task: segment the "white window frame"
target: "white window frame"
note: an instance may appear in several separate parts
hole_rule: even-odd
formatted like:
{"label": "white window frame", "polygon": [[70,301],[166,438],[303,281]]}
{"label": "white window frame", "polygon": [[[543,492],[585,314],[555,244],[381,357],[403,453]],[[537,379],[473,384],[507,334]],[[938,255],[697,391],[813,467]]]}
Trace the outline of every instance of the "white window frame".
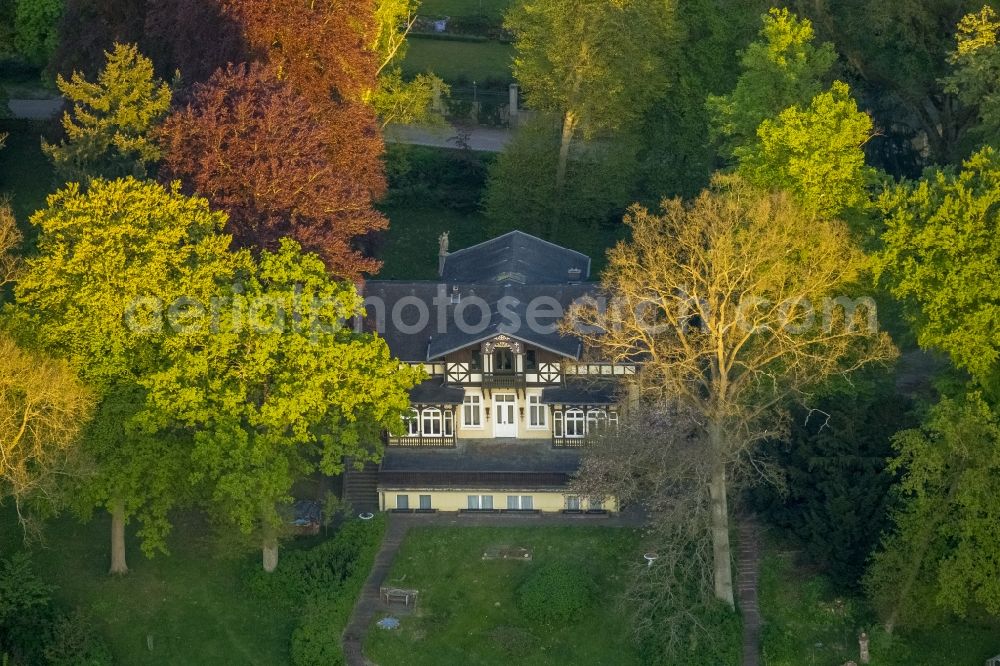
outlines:
{"label": "white window frame", "polygon": [[406,423],[407,435],[411,437],[417,437],[420,435],[421,421],[421,416],[419,410],[411,408],[408,415],[403,418]]}
{"label": "white window frame", "polygon": [[[491,510],[494,508],[493,495],[467,495],[468,509],[470,510]],[[485,506],[488,502],[489,506]]]}
{"label": "white window frame", "polygon": [[600,432],[606,428],[608,424],[608,414],[606,410],[600,409],[592,409],[587,411],[586,420],[586,434],[595,434]]}
{"label": "white window frame", "polygon": [[578,511],[582,510],[582,503],[580,497],[575,495],[566,496],[566,510],[571,511]]}
{"label": "white window frame", "polygon": [[445,437],[452,437],[454,434],[454,414],[452,409],[445,409],[443,412],[443,432]]}
{"label": "white window frame", "polygon": [[570,439],[583,439],[586,435],[586,427],[587,423],[586,414],[582,409],[571,409],[566,411],[564,416],[565,438]]}
{"label": "white window frame", "polygon": [[[462,421],[463,428],[472,429],[483,429],[482,408],[482,400],[480,395],[473,394],[471,395],[466,395],[463,400],[462,411],[463,416]],[[474,416],[470,423],[469,416]]]}
{"label": "white window frame", "polygon": [[507,510],[533,510],[533,496],[529,495],[507,495]]}
{"label": "white window frame", "polygon": [[[422,494],[418,496],[418,501],[419,509],[424,510],[428,510],[432,509],[433,502],[432,495],[426,494]],[[426,502],[427,506],[424,506],[424,499],[426,498]]]}
{"label": "white window frame", "polygon": [[553,433],[555,437],[562,438],[564,434],[564,430],[563,426],[564,420],[562,411],[555,411],[553,415]]}
{"label": "white window frame", "polygon": [[443,416],[441,410],[437,408],[424,408],[421,413],[421,432],[424,437],[439,437],[443,436]]}
{"label": "white window frame", "polygon": [[548,429],[548,409],[547,405],[541,404],[541,395],[530,395],[528,398],[528,408],[529,414],[528,429],[537,430],[544,430]]}
{"label": "white window frame", "polygon": [[409,510],[409,494],[396,494],[396,510]]}

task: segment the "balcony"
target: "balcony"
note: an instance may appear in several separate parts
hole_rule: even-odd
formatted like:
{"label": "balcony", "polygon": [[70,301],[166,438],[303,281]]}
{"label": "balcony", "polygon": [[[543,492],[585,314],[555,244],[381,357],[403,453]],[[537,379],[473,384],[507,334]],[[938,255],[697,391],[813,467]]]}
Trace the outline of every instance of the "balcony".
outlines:
{"label": "balcony", "polygon": [[390,436],[386,438],[387,446],[413,448],[455,448],[457,439],[455,435],[439,436],[409,435],[405,436],[397,437]]}
{"label": "balcony", "polygon": [[524,389],[526,385],[525,375],[523,373],[503,372],[493,373],[487,372],[483,374],[483,387],[491,389]]}

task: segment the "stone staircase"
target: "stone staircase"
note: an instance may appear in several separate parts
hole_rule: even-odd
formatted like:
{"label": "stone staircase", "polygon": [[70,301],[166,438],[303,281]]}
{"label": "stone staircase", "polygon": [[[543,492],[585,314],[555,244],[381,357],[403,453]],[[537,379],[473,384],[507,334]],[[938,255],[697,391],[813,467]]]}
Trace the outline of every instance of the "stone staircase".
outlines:
{"label": "stone staircase", "polygon": [[349,462],[344,474],[344,500],[349,503],[355,513],[374,512],[379,511],[379,500],[377,488],[378,484],[378,465],[371,463],[366,463],[364,469],[360,471],[354,469]]}
{"label": "stone staircase", "polygon": [[739,547],[737,561],[738,604],[743,617],[743,649],[742,666],[757,666],[760,662],[760,636],[762,623],[758,600],[759,569],[760,563],[760,540],[759,527],[753,517],[745,517],[740,520],[739,529]]}

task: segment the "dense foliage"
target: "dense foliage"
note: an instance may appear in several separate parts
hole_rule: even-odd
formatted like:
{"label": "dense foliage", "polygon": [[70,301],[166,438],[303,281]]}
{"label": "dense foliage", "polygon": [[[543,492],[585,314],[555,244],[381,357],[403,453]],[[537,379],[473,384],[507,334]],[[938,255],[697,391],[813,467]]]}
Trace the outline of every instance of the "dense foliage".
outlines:
{"label": "dense foliage", "polygon": [[341,635],[373,562],[385,529],[385,518],[380,516],[372,521],[353,520],[342,525],[333,538],[307,550],[294,550],[287,554],[276,574],[268,575],[258,570],[251,574],[250,587],[261,603],[285,605],[290,613],[296,613],[298,618],[291,642],[291,658],[294,666],[337,666],[345,664],[341,646]]}
{"label": "dense foliage", "polygon": [[0,661],[11,666],[109,666],[115,662],[107,646],[101,639],[90,616],[78,611],[65,612],[56,606],[52,597],[55,587],[42,580],[34,571],[27,555],[19,553],[5,559],[0,559]]}
{"label": "dense foliage", "polygon": [[358,237],[387,227],[387,220],[371,207],[372,196],[381,185],[381,174],[372,172],[367,182],[363,162],[358,162],[357,147],[336,134],[351,131],[352,116],[337,107],[318,114],[307,99],[261,66],[232,66],[215,74],[206,84],[195,86],[190,103],[169,117],[162,130],[165,155],[162,180],[180,179],[190,191],[206,196],[212,204],[229,213],[229,229],[239,246],[275,250],[281,238],[292,237],[308,251],[320,254],[333,274],[354,280],[364,272],[376,272],[379,262],[364,256],[354,247]]}
{"label": "dense foliage", "polygon": [[871,552],[888,524],[891,486],[896,477],[887,468],[892,453],[891,438],[899,430],[914,425],[909,397],[899,395],[891,377],[884,381],[861,380],[854,385],[793,410],[787,441],[768,443],[764,450],[765,457],[780,470],[780,482],[764,484],[754,490],[754,504],[763,517],[801,545],[811,564],[822,569],[839,588],[849,590],[858,586]]}

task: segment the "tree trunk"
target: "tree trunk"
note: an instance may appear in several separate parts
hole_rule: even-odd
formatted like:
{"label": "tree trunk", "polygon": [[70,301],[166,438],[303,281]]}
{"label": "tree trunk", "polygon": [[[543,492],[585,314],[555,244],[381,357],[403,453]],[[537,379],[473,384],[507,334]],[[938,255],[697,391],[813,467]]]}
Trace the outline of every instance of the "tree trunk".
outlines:
{"label": "tree trunk", "polygon": [[563,118],[559,152],[555,180],[555,204],[554,213],[549,232],[551,240],[557,240],[559,232],[567,169],[570,150],[577,123],[577,118],[573,111],[566,111]]}
{"label": "tree trunk", "polygon": [[263,567],[265,572],[270,573],[274,572],[278,564],[279,550],[277,539],[273,538],[266,538],[262,544],[262,553]]}
{"label": "tree trunk", "polygon": [[125,540],[125,509],[123,500],[114,500],[110,508],[112,517],[111,530],[111,564],[109,573],[113,575],[123,575],[129,573],[126,561]]}
{"label": "tree trunk", "polygon": [[714,464],[710,486],[711,508],[711,527],[713,547],[714,573],[714,584],[716,598],[728,604],[731,608],[735,608],[733,589],[731,551],[729,536],[727,485],[725,466],[721,461]]}

